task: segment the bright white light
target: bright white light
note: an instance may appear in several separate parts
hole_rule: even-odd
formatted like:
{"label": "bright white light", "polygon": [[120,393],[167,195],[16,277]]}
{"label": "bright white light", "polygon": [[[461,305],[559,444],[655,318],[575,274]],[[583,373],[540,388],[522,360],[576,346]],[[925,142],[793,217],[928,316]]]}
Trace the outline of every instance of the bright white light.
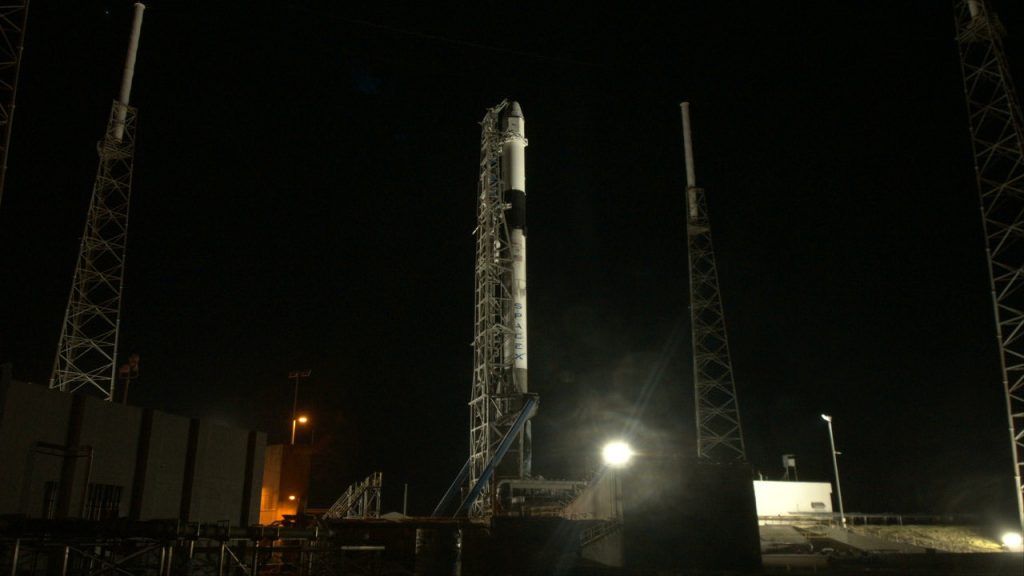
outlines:
{"label": "bright white light", "polygon": [[821,418],[826,421],[829,422],[833,421],[832,420],[832,417],[829,415],[825,414],[821,414]]}
{"label": "bright white light", "polygon": [[615,468],[621,468],[627,465],[634,454],[631,448],[627,443],[620,441],[613,441],[605,445],[602,451],[602,456],[606,465]]}
{"label": "bright white light", "polygon": [[1009,548],[1016,548],[1021,546],[1023,541],[1021,534],[1012,532],[1004,533],[1001,539],[1003,545]]}

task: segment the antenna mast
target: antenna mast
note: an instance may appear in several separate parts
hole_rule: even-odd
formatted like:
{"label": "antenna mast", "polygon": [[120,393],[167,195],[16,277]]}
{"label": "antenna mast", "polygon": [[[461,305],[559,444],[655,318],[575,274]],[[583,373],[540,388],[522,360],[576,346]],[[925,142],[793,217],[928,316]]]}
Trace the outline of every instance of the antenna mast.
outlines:
{"label": "antenna mast", "polygon": [[75,393],[83,389],[98,394],[106,401],[113,401],[116,382],[116,363],[126,248],[128,218],[133,166],[137,110],[128,104],[145,5],[136,1],[124,73],[118,99],[113,102],[104,137],[98,144],[99,163],[54,365],[49,387]]}
{"label": "antenna mast", "polygon": [[1024,298],[1022,270],[1024,257],[1024,172],[1024,115],[1015,92],[1001,38],[1004,32],[1000,22],[984,0],[955,0],[955,19],[980,202],[1002,378],[1005,395],[1019,522],[1024,531],[1024,485],[1021,478],[1024,465]]}
{"label": "antenna mast", "polygon": [[745,452],[726,329],[707,207],[705,191],[696,185],[688,102],[682,102],[681,109],[686,161],[687,183],[686,196],[688,255],[690,274],[690,302],[698,457],[715,461],[745,461]]}

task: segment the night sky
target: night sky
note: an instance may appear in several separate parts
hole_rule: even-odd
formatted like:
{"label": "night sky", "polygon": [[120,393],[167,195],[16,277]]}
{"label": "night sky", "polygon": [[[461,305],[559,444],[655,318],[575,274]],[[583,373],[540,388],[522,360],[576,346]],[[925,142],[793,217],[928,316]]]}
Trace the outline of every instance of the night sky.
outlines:
{"label": "night sky", "polygon": [[[1013,478],[951,2],[690,2],[660,11],[633,2],[607,11],[565,2],[534,8],[486,0],[458,9],[431,3],[351,5],[327,1],[154,2],[147,8],[131,103],[140,109],[120,353],[138,352],[143,360],[131,403],[267,431],[271,443],[288,438],[292,388],[288,371],[309,368],[298,403],[311,417],[318,463],[311,503],[328,505],[350,482],[382,469],[387,510],[401,508],[402,483],[410,484],[410,513],[428,513],[467,457],[472,332],[475,201],[481,117],[504,98],[518,99],[526,116],[529,248],[530,385],[542,398],[534,424],[535,472],[549,478],[583,479],[595,469],[600,443],[636,423],[635,445],[650,457],[695,452],[679,101],[691,100],[698,182],[706,187],[749,461],[769,480],[782,477],[781,454],[796,454],[800,480],[831,480],[827,427],[818,414],[833,413],[846,510],[862,512],[976,513],[1014,517]],[[129,1],[33,0],[0,222],[0,362],[13,362],[15,378],[40,382],[49,378],[96,165],[95,149],[119,83],[131,14]],[[994,4],[1010,34],[1007,48],[1017,79],[1024,78],[1024,6],[1006,1]]]}

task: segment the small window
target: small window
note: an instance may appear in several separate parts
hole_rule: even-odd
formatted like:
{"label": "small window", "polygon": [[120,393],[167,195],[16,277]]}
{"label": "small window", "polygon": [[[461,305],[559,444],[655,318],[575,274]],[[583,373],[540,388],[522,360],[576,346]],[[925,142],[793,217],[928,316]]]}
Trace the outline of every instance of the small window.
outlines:
{"label": "small window", "polygon": [[824,510],[827,508],[826,507],[825,503],[821,502],[813,502],[812,501],[811,506],[813,510]]}
{"label": "small window", "polygon": [[88,488],[85,515],[85,519],[92,520],[103,520],[117,518],[119,515],[122,487],[114,485],[96,484],[89,483]]}
{"label": "small window", "polygon": [[55,519],[59,488],[59,483],[55,481],[48,481],[44,483],[44,491],[42,515],[42,519]]}

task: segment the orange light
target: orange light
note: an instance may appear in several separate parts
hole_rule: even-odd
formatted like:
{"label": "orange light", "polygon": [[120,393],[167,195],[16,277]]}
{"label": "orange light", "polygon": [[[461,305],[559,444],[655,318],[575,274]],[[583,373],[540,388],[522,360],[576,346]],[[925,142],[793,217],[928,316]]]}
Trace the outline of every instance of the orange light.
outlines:
{"label": "orange light", "polygon": [[296,500],[296,496],[294,495],[289,495],[288,498],[288,500],[292,501]]}
{"label": "orange light", "polygon": [[298,422],[304,424],[308,422],[308,418],[305,416],[301,416],[298,418]]}

